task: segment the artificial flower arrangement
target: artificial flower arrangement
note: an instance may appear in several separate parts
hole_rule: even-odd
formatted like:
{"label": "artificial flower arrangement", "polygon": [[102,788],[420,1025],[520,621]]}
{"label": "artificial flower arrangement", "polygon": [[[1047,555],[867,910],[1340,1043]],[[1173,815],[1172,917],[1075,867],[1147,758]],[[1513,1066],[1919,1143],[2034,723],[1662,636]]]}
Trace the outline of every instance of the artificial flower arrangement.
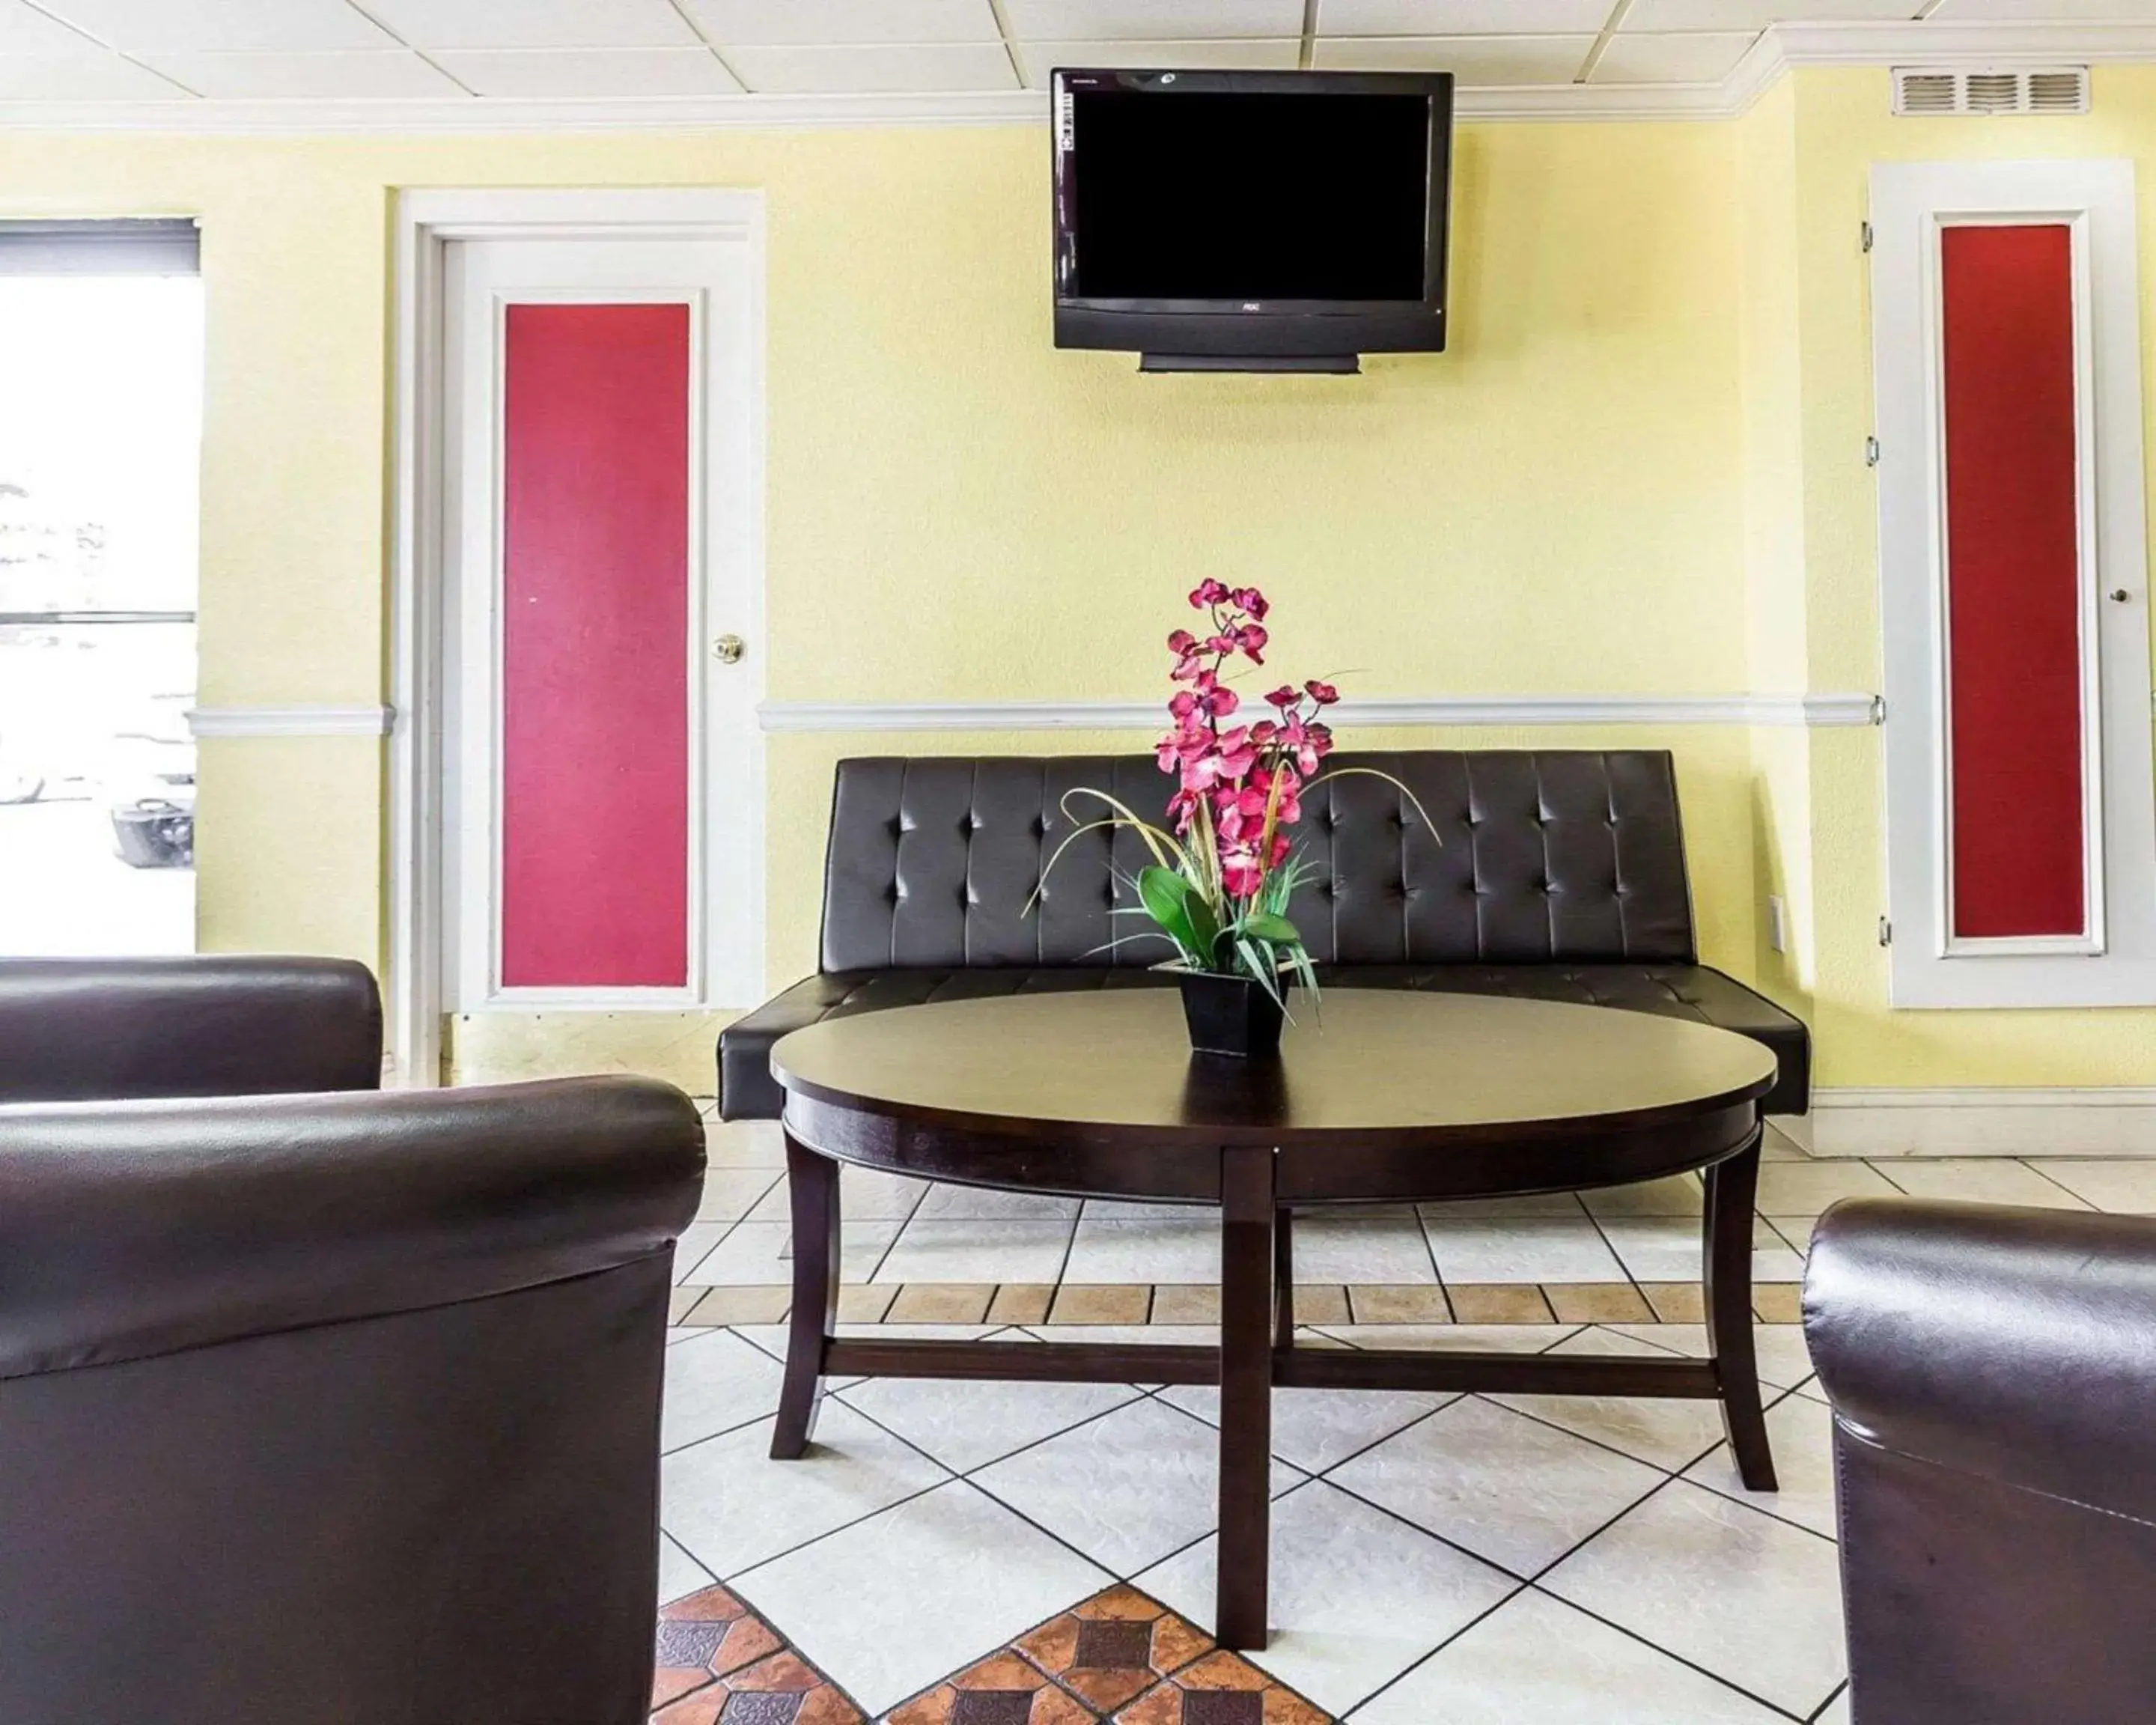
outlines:
{"label": "artificial flower arrangement", "polygon": [[1154,860],[1135,877],[1141,908],[1178,952],[1168,967],[1178,972],[1194,1046],[1221,1053],[1260,1053],[1277,1041],[1288,988],[1298,983],[1317,999],[1318,981],[1287,906],[1312,870],[1286,832],[1300,818],[1302,792],[1331,777],[1355,773],[1387,779],[1421,810],[1407,786],[1373,768],[1342,768],[1320,773],[1334,740],[1321,716],[1340,698],[1331,682],[1284,684],[1265,696],[1268,716],[1238,722],[1243,702],[1223,674],[1238,659],[1263,666],[1269,605],[1261,591],[1207,579],[1188,595],[1190,606],[1207,614],[1210,628],[1203,635],[1179,628],[1168,637],[1177,690],[1168,704],[1173,727],[1156,746],[1160,769],[1179,781],[1166,809],[1173,832],[1142,819],[1109,793],[1085,788],[1070,795],[1093,797],[1113,811],[1069,834],[1043,873],[1081,834],[1103,827],[1127,827],[1139,833]]}

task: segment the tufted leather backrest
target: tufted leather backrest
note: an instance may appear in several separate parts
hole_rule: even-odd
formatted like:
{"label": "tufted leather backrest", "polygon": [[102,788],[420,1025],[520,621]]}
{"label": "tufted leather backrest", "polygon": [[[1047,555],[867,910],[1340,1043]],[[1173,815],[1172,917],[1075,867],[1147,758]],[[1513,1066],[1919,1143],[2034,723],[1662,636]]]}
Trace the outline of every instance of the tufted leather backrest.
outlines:
{"label": "tufted leather backrest", "polygon": [[[1335,757],[1327,768],[1373,767],[1407,784],[1435,825],[1435,838],[1399,788],[1378,778],[1349,774],[1327,778],[1306,794],[1296,838],[1315,871],[1290,911],[1318,963],[1693,963],[1696,956],[1673,764],[1666,751],[1372,752]],[[1139,835],[1122,829],[1083,832],[1061,856],[1030,913],[1024,908],[1057,845],[1107,809],[1074,791],[1105,790],[1147,820],[1160,821],[1172,783],[1149,757],[853,758],[839,764],[827,864],[821,968],[829,972],[925,967],[1152,965],[1168,953],[1136,907],[1129,880],[1149,859]]]}

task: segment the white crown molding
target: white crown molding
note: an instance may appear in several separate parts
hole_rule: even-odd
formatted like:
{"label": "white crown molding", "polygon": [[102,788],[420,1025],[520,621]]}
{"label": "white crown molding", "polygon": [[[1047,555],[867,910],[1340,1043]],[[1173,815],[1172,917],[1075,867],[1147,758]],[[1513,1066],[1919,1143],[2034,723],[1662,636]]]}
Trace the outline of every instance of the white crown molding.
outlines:
{"label": "white crown molding", "polygon": [[[564,132],[1045,124],[1048,99],[1043,90],[793,94],[605,99],[161,100],[144,102],[0,101],[0,131],[272,134]],[[1456,115],[1468,121],[1635,121],[1735,118],[1791,68],[1820,65],[2077,64],[2156,62],[2156,23],[1784,23],[1770,27],[1722,80],[1697,85],[1601,83],[1466,88],[1457,93]]]}
{"label": "white crown molding", "polygon": [[1945,22],[1920,23],[1784,23],[1765,33],[1786,66],[1924,64],[1964,65],[1981,63],[2131,63],[2156,59],[2156,23]]}
{"label": "white crown molding", "polygon": [[[1867,694],[1804,695],[1381,697],[1344,701],[1331,716],[1342,727],[1558,726],[1623,724],[1827,727],[1873,724],[1876,702]],[[1155,730],[1164,721],[1158,701],[937,701],[886,702],[765,701],[757,710],[763,730],[778,733]]]}
{"label": "white crown molding", "polygon": [[198,739],[344,736],[381,737],[392,729],[393,710],[381,706],[298,705],[277,706],[197,707],[184,714],[192,735]]}
{"label": "white crown molding", "polygon": [[2143,1156],[2156,1153],[2156,1087],[1825,1087],[1815,1090],[1808,1117],[1775,1117],[1774,1126],[1815,1157],[1873,1158],[1992,1156]]}

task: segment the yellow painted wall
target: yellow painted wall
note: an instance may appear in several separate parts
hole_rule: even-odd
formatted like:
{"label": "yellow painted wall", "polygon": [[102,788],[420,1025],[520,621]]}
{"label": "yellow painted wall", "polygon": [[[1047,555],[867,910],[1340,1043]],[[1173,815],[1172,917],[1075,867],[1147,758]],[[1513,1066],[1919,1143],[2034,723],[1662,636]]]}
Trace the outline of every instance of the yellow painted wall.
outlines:
{"label": "yellow painted wall", "polygon": [[[1458,151],[1453,352],[1373,360],[1362,379],[1139,378],[1128,356],[1059,353],[1050,345],[1043,136],[1022,128],[306,141],[0,134],[0,213],[191,213],[203,218],[209,319],[203,522],[204,703],[375,702],[384,691],[390,211],[396,187],[686,183],[762,187],[769,208],[767,681],[777,700],[1143,697],[1158,692],[1158,640],[1191,580],[1210,572],[1271,590],[1284,669],[1337,671],[1361,694],[1792,691],[1876,686],[1871,485],[1855,455],[1869,423],[1862,268],[1853,240],[1870,160],[1964,152],[2144,154],[2156,136],[2156,74],[2107,70],[2087,121],[1890,121],[1883,73],[1803,72],[1734,123],[1466,126]],[[1872,926],[1879,910],[1876,737],[1687,727],[1664,732],[1454,732],[1445,742],[1659,742],[1679,752],[1705,954],[1818,1014],[1821,1076],[1837,1083],[2145,1082],[2152,1014],[1888,1014]],[[330,949],[378,960],[382,937],[379,747],[331,737],[205,744],[201,915],[206,946]],[[829,762],[843,752],[1123,747],[1143,740],[1038,734],[773,738],[767,962],[775,983],[810,967]],[[627,1059],[677,1070],[703,1026],[648,1025],[610,1044],[588,1023],[510,1022],[458,1027],[474,1071]],[[1788,956],[1766,952],[1758,906],[1769,889],[1789,897],[1799,938]]]}
{"label": "yellow painted wall", "polygon": [[[203,703],[373,702],[383,691],[390,211],[398,186],[714,183],[764,187],[769,207],[768,691],[775,699],[1103,698],[1158,692],[1162,637],[1193,580],[1211,572],[1270,589],[1286,667],[1339,673],[1359,692],[1727,691],[1746,687],[1733,160],[1724,127],[1625,126],[1468,126],[1459,141],[1454,351],[1444,357],[1373,358],[1362,379],[1139,378],[1128,356],[1056,352],[1050,341],[1042,134],[1022,128],[377,141],[0,136],[0,208],[14,213],[189,213],[203,219],[209,320],[203,523]],[[380,751],[347,739],[205,744],[202,934],[211,947],[305,947],[380,957]],[[813,964],[817,857],[834,738],[773,741],[769,952],[774,981]],[[1700,896],[1715,956],[1748,973],[1753,944],[1740,735],[1671,737],[1702,758],[1691,829],[1730,835],[1700,855]],[[593,1057],[584,1026],[459,1026],[458,1043],[526,1066],[552,1041]],[[851,748],[1061,747],[1087,739],[854,738]]]}

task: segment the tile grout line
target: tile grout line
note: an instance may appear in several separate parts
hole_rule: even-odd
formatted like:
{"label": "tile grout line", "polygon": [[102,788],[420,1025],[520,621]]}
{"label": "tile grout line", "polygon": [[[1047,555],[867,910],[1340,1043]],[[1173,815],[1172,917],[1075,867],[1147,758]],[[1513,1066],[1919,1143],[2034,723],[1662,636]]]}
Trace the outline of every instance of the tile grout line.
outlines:
{"label": "tile grout line", "polygon": [[[706,1692],[714,1686],[781,1655],[789,1655],[857,1711],[866,1722],[870,1713],[819,1663],[808,1656],[794,1637],[778,1630],[769,1614],[728,1584],[716,1579],[709,1584],[721,1589],[781,1644],[779,1647],[722,1675],[714,1671],[707,1681],[670,1699],[662,1709],[646,1709],[654,1717]],[[732,1695],[742,1692],[729,1689],[721,1712],[730,1707]],[[686,1599],[707,1589],[699,1589],[680,1598]]]}
{"label": "tile grout line", "polygon": [[[1323,1482],[1361,1504],[1419,1534],[1460,1553],[1471,1561],[1486,1567],[1517,1584],[1510,1592],[1476,1618],[1462,1626],[1384,1684],[1357,1701],[1349,1709],[1350,1712],[1368,1704],[1369,1701],[1437,1655],[1480,1622],[1524,1592],[1532,1591],[1558,1600],[1561,1604],[1611,1628],[1656,1652],[1691,1669],[1730,1690],[1768,1707],[1781,1717],[1790,1719],[1816,1718],[1818,1712],[1830,1705],[1841,1691],[1838,1687],[1830,1694],[1813,1714],[1801,1716],[1791,1713],[1788,1710],[1753,1694],[1732,1681],[1696,1664],[1684,1656],[1648,1640],[1645,1636],[1603,1617],[1586,1606],[1550,1592],[1538,1584],[1567,1560],[1662,1492],[1671,1483],[1682,1483],[1732,1503],[1739,1503],[1781,1524],[1822,1539],[1831,1547],[1836,1543],[1830,1538],[1818,1534],[1816,1531],[1767,1511],[1762,1511],[1742,1499],[1732,1498],[1685,1477],[1683,1471],[1669,1469],[1657,1463],[1643,1462],[1637,1457],[1625,1455],[1624,1452],[1578,1433],[1565,1433],[1608,1451],[1649,1467],[1663,1476],[1652,1487],[1568,1547],[1565,1551],[1529,1576],[1522,1577],[1481,1553],[1472,1551],[1432,1529],[1424,1527],[1409,1517],[1363,1497],[1351,1488],[1332,1479],[1331,1475],[1360,1455],[1435,1417],[1438,1413],[1463,1399],[1471,1399],[1469,1394],[1453,1397],[1440,1408],[1431,1409],[1391,1433],[1337,1461],[1322,1471],[1306,1471],[1297,1464],[1283,1457],[1275,1458],[1286,1461],[1287,1466],[1302,1476],[1288,1490],[1269,1500],[1271,1504],[1276,1505],[1313,1484]],[[947,1476],[918,1491],[908,1494],[891,1502],[772,1555],[759,1559],[757,1563],[734,1574],[737,1575],[752,1574],[755,1570],[787,1557],[793,1556],[810,1546],[861,1525],[889,1510],[920,1499],[953,1482],[967,1484],[983,1497],[1004,1509],[1055,1544],[1071,1553],[1081,1561],[1096,1570],[1112,1576],[1116,1581],[1136,1587],[1135,1575],[1156,1569],[1210,1538],[1217,1538],[1218,1530],[1215,1527],[1163,1554],[1147,1562],[1140,1569],[1127,1574],[1111,1568],[1092,1554],[1084,1551],[1039,1522],[975,1479],[973,1476],[1005,1460],[1105,1419],[1112,1414],[1133,1406],[1137,1399],[1161,1399],[1161,1390],[1144,1391],[1134,1384],[1125,1386],[1135,1391],[1133,1399],[1118,1404],[1116,1407],[1104,1409],[1044,1437],[980,1464],[973,1469],[965,1471],[957,1470],[921,1445],[913,1442],[868,1412],[844,1399],[839,1392],[833,1392],[850,1411],[875,1426],[903,1446],[920,1455]],[[1564,1343],[1589,1330],[1607,1327],[1600,1325],[1580,1325],[1568,1327],[1566,1335],[1556,1338],[1532,1353],[1541,1355],[1551,1353]],[[670,1539],[701,1568],[710,1574],[717,1574],[705,1560],[685,1542],[670,1530],[662,1529],[663,1536]],[[1218,1429],[1170,1401],[1161,1404],[1209,1431],[1217,1433]],[[1782,1390],[1769,1406],[1778,1407],[1799,1393],[1793,1386]],[[759,1348],[751,1338],[730,1330],[729,1333],[736,1333],[737,1339],[771,1358],[768,1350]],[[991,1336],[1016,1330],[1022,1333],[1031,1333],[1024,1326],[1004,1326],[990,1332]],[[1686,1465],[1686,1469],[1697,1465],[1697,1461],[1725,1445],[1717,1443]],[[1251,1660],[1251,1664],[1285,1687],[1291,1687],[1275,1674]],[[732,1589],[735,1584],[732,1576],[716,1575],[718,1584]],[[961,1671],[978,1662],[978,1659],[968,1661],[957,1669]],[[1505,1410],[1531,1419],[1537,1417],[1507,1407]],[[988,1657],[1002,1650],[1001,1646],[991,1649],[979,1657]],[[1663,1351],[1676,1355],[1677,1349],[1662,1349],[1660,1343],[1648,1343]],[[725,1434],[717,1433],[696,1441],[702,1442]],[[1312,1327],[1319,1335],[1326,1332],[1317,1327]],[[727,1428],[729,1431],[742,1430],[741,1425]],[[1553,1430],[1564,1431],[1564,1428],[1553,1426]],[[1504,1407],[1502,1403],[1492,1403],[1495,1406]],[[789,1645],[793,1645],[792,1637],[788,1637]],[[1147,1594],[1158,1603],[1157,1596]],[[931,1684],[928,1687],[933,1689],[937,1684]],[[1472,1397],[1478,1399],[1489,1399],[1482,1397]],[[742,1424],[760,1423],[752,1420]],[[949,1680],[938,1679],[938,1683]],[[1537,1421],[1548,1425],[1548,1421]]]}
{"label": "tile grout line", "polygon": [[1689,1482],[1673,1472],[1661,1482],[1527,1580],[1527,1587],[1604,1624],[1637,1642],[1711,1679],[1789,1719],[1801,1717],[1709,1669],[1579,1603],[1541,1586],[1540,1583],[1563,1563],[1672,1485]]}
{"label": "tile grout line", "polygon": [[2013,1159],[2017,1164],[2029,1169],[2066,1195],[2075,1198],[2076,1201],[2088,1206],[2089,1213],[2104,1214],[2102,1210],[2089,1199],[2066,1185],[2043,1168],[2041,1158],[2018,1158]]}

